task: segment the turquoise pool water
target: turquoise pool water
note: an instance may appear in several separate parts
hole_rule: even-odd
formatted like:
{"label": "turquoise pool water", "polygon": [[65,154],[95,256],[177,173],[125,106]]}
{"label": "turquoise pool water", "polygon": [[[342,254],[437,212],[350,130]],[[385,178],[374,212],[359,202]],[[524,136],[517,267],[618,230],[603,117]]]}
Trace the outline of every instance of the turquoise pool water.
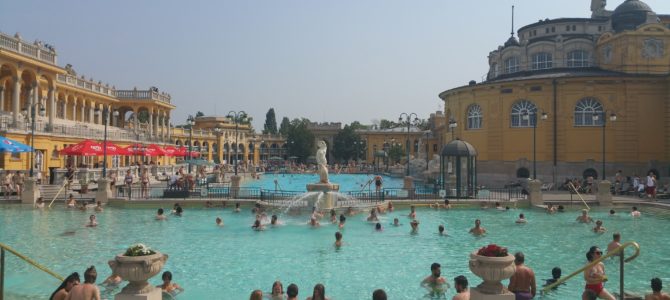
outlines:
{"label": "turquoise pool water", "polygon": [[[277,174],[267,173],[258,180],[247,179],[241,184],[245,187],[259,187],[268,190],[275,190],[275,185],[274,180],[276,179],[279,185],[279,189],[287,191],[306,191],[306,184],[317,183],[319,180],[319,176],[315,174]],[[358,174],[329,174],[329,182],[339,184],[341,191],[349,192],[356,191],[375,191],[375,186],[373,181],[369,186],[367,183],[374,178],[374,175]],[[383,176],[383,188],[402,188],[403,184],[403,178],[398,178]]]}
{"label": "turquoise pool water", "polygon": [[[628,216],[608,217],[606,211],[594,211],[593,216],[603,220],[609,232],[601,235],[590,232],[591,225],[575,223],[576,210],[550,216],[538,210],[513,210],[508,212],[474,209],[441,210],[419,209],[420,231],[417,235],[410,234],[406,209],[382,216],[384,232],[374,232],[372,224],[364,221],[366,214],[360,214],[349,218],[343,231],[345,246],[338,250],[332,246],[337,227],[327,223],[316,229],[305,226],[307,216],[281,216],[286,225],[257,233],[249,228],[254,218],[248,208],[238,214],[219,208],[208,209],[185,206],[184,217],[170,217],[166,222],[154,221],[155,209],[109,209],[97,214],[100,226],[87,229],[84,225],[92,211],[84,212],[67,210],[61,206],[43,211],[15,205],[0,206],[0,240],[62,275],[75,271],[82,273],[87,266],[96,265],[100,282],[111,274],[107,261],[133,243],[142,242],[171,256],[164,269],[174,273],[174,280],[187,289],[178,299],[248,299],[250,292],[259,288],[267,292],[275,280],[281,280],[285,286],[294,282],[300,287],[300,298],[305,299],[317,282],[326,285],[326,294],[336,300],[369,299],[373,289],[384,288],[392,299],[423,299],[426,292],[418,283],[430,272],[429,267],[434,261],[442,264],[442,274],[451,282],[455,276],[464,274],[474,286],[481,281],[468,270],[468,253],[491,242],[508,246],[512,252],[522,251],[526,253],[527,264],[535,270],[538,280],[549,278],[551,267],[560,266],[566,275],[585,264],[585,253],[591,245],[607,246],[613,231],[621,231],[624,241],[637,240],[643,249],[639,258],[626,265],[626,289],[640,293],[648,291],[650,277],[660,277],[668,282],[670,259],[666,248],[670,245],[670,234],[666,233],[670,219],[659,212],[644,210],[642,219],[632,219]],[[5,289],[10,299],[45,299],[59,283],[54,279],[8,255]],[[544,299],[579,299],[583,286],[583,278],[578,276]],[[608,261],[605,266],[611,281],[605,284],[609,291],[618,290],[616,261]],[[489,234],[483,237],[473,237],[467,233],[475,218],[481,219]],[[518,225],[513,222],[521,211],[526,214],[530,224]],[[438,224],[445,224],[450,236],[437,236]],[[399,227],[388,226],[393,217],[399,217],[403,225]],[[221,216],[226,224],[221,228],[214,225],[216,216]],[[449,300],[454,293],[452,287],[446,294]],[[159,284],[159,275],[151,283]],[[73,235],[62,235],[68,231],[74,231]]]}

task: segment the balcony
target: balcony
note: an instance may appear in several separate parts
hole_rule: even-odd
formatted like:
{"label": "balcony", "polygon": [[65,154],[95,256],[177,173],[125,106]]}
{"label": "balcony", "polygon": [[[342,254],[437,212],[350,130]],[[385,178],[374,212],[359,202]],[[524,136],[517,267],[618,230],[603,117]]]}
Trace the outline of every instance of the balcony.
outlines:
{"label": "balcony", "polygon": [[95,93],[104,95],[110,97],[115,97],[116,91],[115,93],[114,87],[110,88],[109,85],[104,85],[100,82],[96,83],[91,80],[86,80],[82,75],[82,78],[78,78],[75,76],[67,74],[57,74],[57,82],[67,85],[87,90]]}
{"label": "balcony", "polygon": [[54,49],[48,46],[40,44],[42,42],[36,42],[31,44],[24,41],[19,38],[21,37],[14,37],[7,35],[3,33],[0,33],[0,48],[4,49],[34,58],[41,61],[54,65],[56,65],[56,53]]}
{"label": "balcony", "polygon": [[136,88],[132,90],[116,90],[116,97],[119,99],[145,100],[153,100],[162,102],[170,104],[171,102],[171,97],[169,94],[162,92],[158,92],[158,89],[154,88],[147,90],[137,90]]}

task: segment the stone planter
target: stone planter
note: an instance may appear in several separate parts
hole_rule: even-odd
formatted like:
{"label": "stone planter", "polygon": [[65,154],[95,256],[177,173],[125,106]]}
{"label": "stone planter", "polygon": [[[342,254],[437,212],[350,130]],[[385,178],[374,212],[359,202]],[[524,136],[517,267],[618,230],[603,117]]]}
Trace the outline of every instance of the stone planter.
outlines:
{"label": "stone planter", "polygon": [[114,260],[108,261],[113,274],[119,275],[124,280],[128,280],[129,284],[122,289],[121,294],[145,294],[150,292],[155,288],[146,281],[160,272],[163,266],[168,259],[168,255],[157,252],[156,254],[144,256],[133,256],[117,255]]}
{"label": "stone planter", "polygon": [[476,287],[478,291],[484,294],[502,294],[506,292],[506,290],[500,281],[510,278],[515,272],[516,268],[514,262],[515,259],[513,255],[509,255],[505,257],[489,257],[477,255],[477,251],[470,253],[469,268],[474,274],[483,279],[483,283]]}

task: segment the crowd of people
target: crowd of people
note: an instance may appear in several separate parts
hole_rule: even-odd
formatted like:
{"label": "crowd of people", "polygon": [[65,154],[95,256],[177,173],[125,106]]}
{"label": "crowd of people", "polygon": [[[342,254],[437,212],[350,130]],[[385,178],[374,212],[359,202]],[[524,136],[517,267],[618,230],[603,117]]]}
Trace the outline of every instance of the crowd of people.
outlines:
{"label": "crowd of people", "polygon": [[[618,170],[615,175],[611,190],[612,194],[623,195],[635,194],[641,197],[646,197],[656,201],[657,194],[667,194],[670,190],[670,184],[662,184],[658,181],[657,176],[653,171],[649,172],[646,177],[641,177],[636,174],[632,176],[624,176],[622,170]],[[581,193],[593,193],[596,189],[596,182],[594,176],[587,176],[585,179],[573,178],[574,179],[566,178],[563,184],[563,189],[571,191],[575,190]]]}

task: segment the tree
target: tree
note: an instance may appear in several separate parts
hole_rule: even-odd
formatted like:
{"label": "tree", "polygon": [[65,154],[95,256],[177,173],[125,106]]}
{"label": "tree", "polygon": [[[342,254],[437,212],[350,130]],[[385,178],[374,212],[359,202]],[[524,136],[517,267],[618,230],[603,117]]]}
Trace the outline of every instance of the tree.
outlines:
{"label": "tree", "polygon": [[398,127],[399,124],[395,123],[395,122],[384,119],[380,120],[379,129],[389,129],[393,128]]}
{"label": "tree", "polygon": [[398,163],[405,156],[405,152],[401,144],[395,144],[388,150],[388,154],[389,160],[393,163]]}
{"label": "tree", "polygon": [[263,134],[277,134],[277,125],[275,113],[274,108],[270,108],[266,114],[265,124],[264,125]]}
{"label": "tree", "polygon": [[350,125],[353,129],[354,130],[364,129],[368,129],[368,126],[363,125],[359,122],[357,121],[353,121]]}
{"label": "tree", "polygon": [[279,134],[286,137],[288,134],[291,124],[291,123],[288,117],[283,117],[279,130]]}
{"label": "tree", "polygon": [[353,124],[352,126],[346,125],[334,136],[334,143],[332,153],[336,160],[343,162],[348,161],[352,159],[360,158],[360,154],[361,148],[360,144],[361,140],[359,135],[355,131]]}
{"label": "tree", "polygon": [[199,111],[198,110],[195,116],[195,118],[202,117],[206,116],[205,115],[203,112]]}
{"label": "tree", "polygon": [[288,127],[287,138],[288,151],[289,155],[298,157],[298,162],[306,162],[307,158],[312,154],[314,146],[314,135],[308,129],[309,120],[305,118],[301,119],[295,118]]}

